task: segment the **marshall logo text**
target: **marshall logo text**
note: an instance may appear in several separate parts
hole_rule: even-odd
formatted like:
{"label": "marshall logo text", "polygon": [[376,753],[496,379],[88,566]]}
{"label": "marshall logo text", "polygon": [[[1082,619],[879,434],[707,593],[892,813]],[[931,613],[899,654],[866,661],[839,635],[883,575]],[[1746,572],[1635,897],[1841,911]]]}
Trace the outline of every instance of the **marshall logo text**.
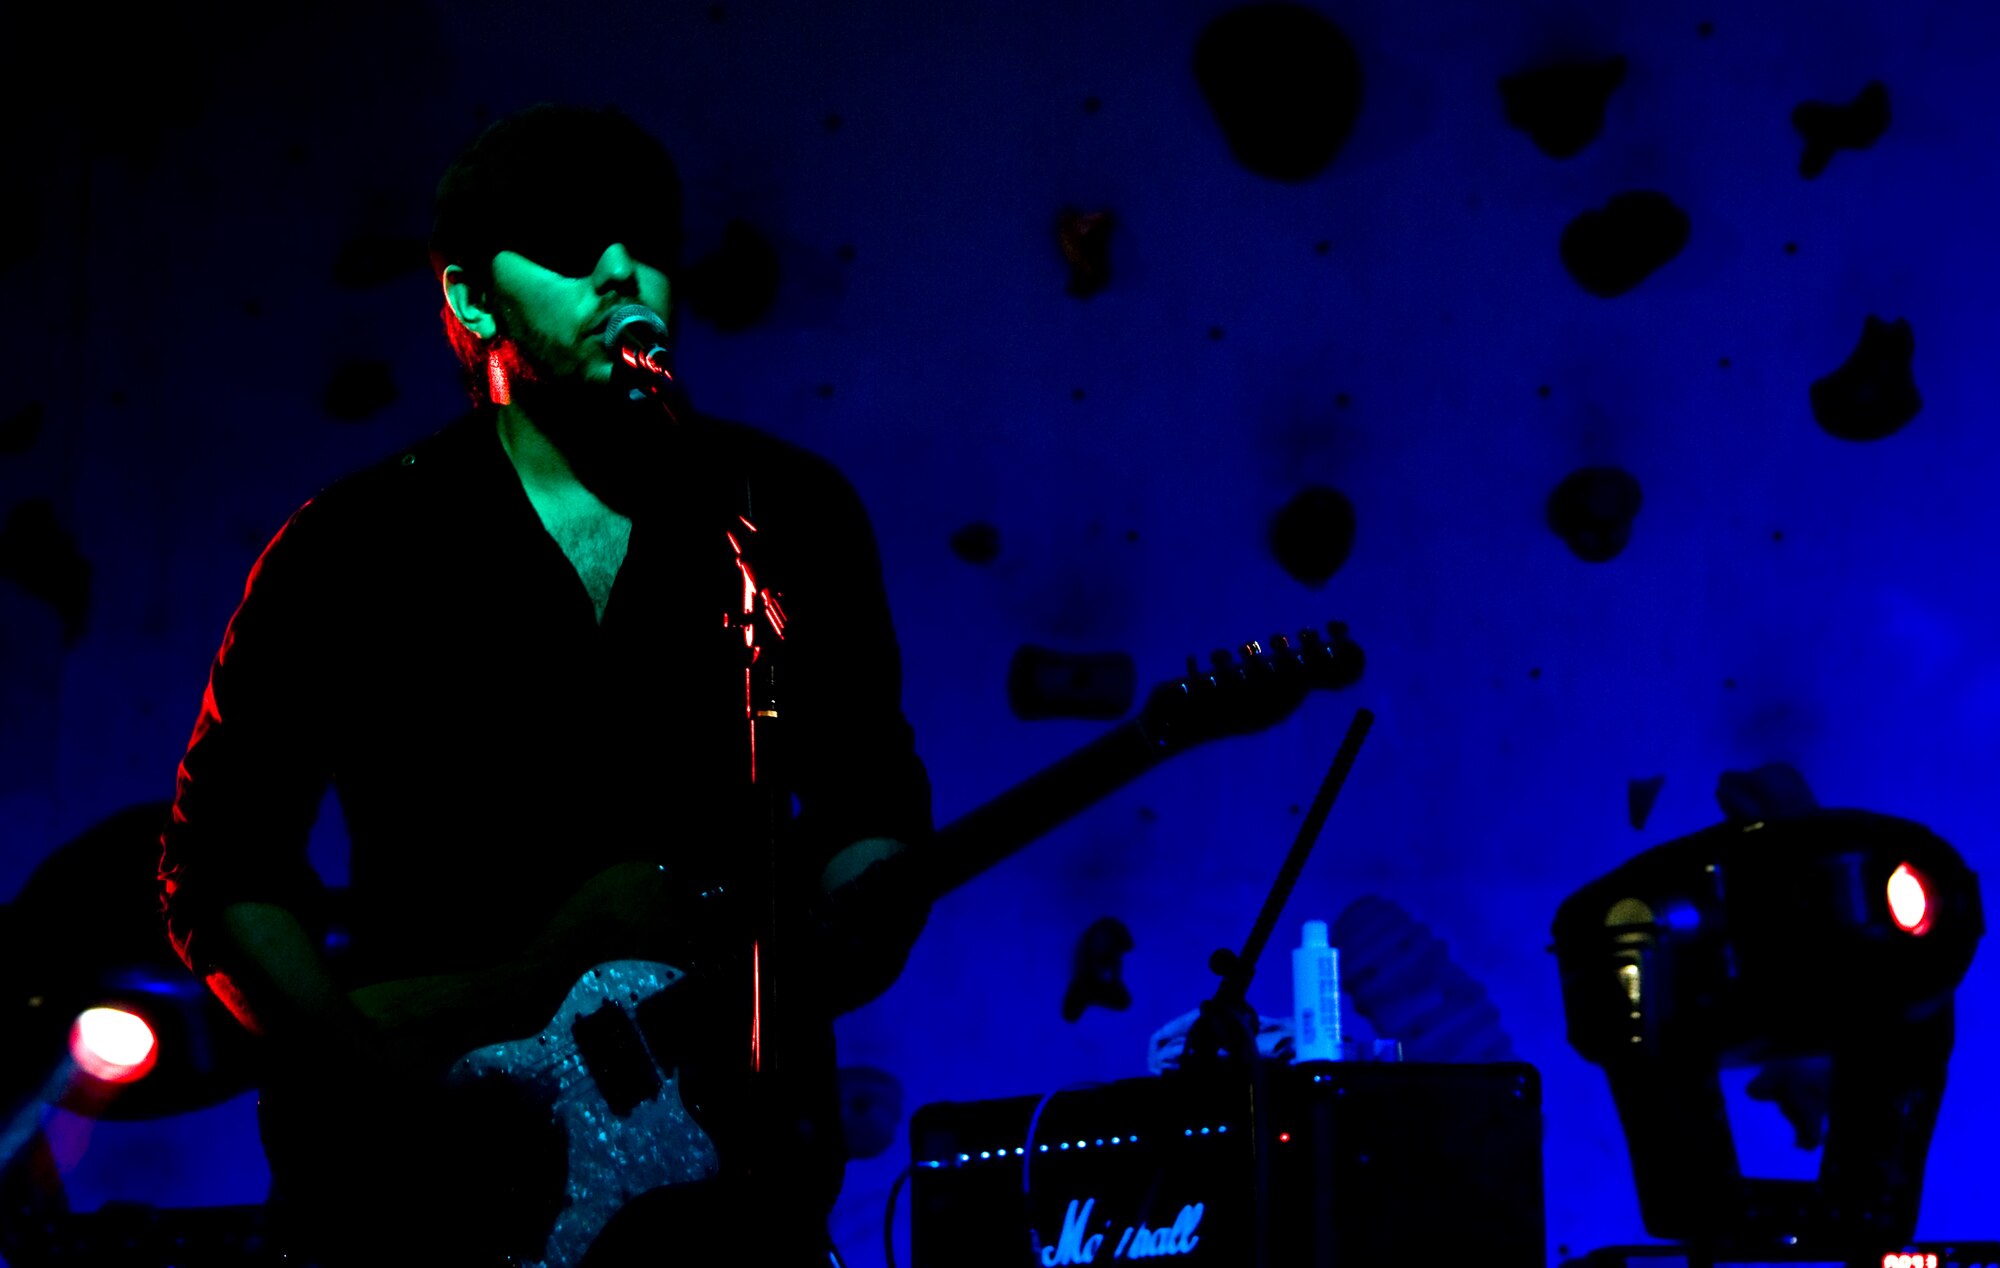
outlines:
{"label": "marshall logo text", "polygon": [[[1125,1226],[1111,1248],[1108,1258],[1129,1260],[1184,1256],[1193,1252],[1200,1241],[1196,1231],[1204,1212],[1205,1204],[1184,1205],[1170,1226],[1150,1229],[1143,1223]],[[1093,1263],[1104,1248],[1113,1221],[1102,1220],[1103,1232],[1090,1232],[1095,1198],[1069,1201],[1060,1236],[1054,1246],[1043,1245],[1039,1253],[1044,1268]]]}

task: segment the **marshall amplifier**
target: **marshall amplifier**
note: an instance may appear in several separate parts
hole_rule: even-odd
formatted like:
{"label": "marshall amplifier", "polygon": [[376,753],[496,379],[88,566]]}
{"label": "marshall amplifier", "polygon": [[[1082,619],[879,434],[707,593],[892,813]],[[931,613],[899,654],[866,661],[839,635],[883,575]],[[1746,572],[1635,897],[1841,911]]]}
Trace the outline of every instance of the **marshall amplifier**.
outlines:
{"label": "marshall amplifier", "polygon": [[1163,1259],[1188,1267],[1247,1268],[1260,1220],[1269,1231],[1269,1265],[1355,1268],[1397,1262],[1435,1262],[1440,1244],[1493,1268],[1546,1265],[1539,1078],[1532,1065],[1312,1063],[1268,1069],[1270,1151],[1261,1164],[1255,1155],[1246,1079],[1188,1072],[1128,1080],[1051,1096],[925,1105],[913,1118],[912,1245],[914,1268],[1036,1268]]}

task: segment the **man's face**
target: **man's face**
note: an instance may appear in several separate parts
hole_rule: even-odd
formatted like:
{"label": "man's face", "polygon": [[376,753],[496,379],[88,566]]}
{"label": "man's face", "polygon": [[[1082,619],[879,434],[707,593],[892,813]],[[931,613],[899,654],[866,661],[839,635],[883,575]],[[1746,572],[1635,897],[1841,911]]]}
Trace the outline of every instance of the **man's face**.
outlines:
{"label": "man's face", "polygon": [[669,281],[662,270],[634,258],[624,244],[613,242],[598,255],[587,276],[571,276],[514,251],[500,251],[492,261],[492,305],[501,342],[513,345],[512,371],[530,382],[605,385],[612,379],[614,360],[601,341],[609,314],[621,306],[639,302],[667,319],[670,302]]}

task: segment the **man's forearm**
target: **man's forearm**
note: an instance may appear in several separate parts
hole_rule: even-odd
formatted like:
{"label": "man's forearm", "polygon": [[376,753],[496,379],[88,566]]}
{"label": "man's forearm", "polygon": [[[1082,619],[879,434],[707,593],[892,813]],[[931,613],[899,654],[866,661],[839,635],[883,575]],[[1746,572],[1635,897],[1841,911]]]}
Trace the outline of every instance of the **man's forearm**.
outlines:
{"label": "man's forearm", "polygon": [[296,916],[284,907],[262,902],[237,902],[222,908],[213,927],[203,932],[203,957],[208,967],[203,980],[246,1028],[282,1046],[351,1040],[366,1031],[365,1021],[337,984],[322,954]]}

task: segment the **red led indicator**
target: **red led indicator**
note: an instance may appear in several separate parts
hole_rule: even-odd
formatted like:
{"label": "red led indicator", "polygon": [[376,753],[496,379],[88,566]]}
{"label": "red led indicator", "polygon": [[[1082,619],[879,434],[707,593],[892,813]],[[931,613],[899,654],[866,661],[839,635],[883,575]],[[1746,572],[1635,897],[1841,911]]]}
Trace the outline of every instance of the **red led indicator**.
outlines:
{"label": "red led indicator", "polygon": [[1925,934],[1931,923],[1927,885],[1921,875],[1905,863],[1900,865],[1890,877],[1887,884],[1887,898],[1890,912],[1897,926],[1905,932],[1915,935]]}
{"label": "red led indicator", "polygon": [[158,1053],[156,1039],[150,1026],[138,1015],[118,1008],[100,1007],[86,1010],[77,1017],[70,1034],[70,1052],[77,1066],[88,1075],[105,1082],[128,1083],[143,1077],[154,1067]]}

